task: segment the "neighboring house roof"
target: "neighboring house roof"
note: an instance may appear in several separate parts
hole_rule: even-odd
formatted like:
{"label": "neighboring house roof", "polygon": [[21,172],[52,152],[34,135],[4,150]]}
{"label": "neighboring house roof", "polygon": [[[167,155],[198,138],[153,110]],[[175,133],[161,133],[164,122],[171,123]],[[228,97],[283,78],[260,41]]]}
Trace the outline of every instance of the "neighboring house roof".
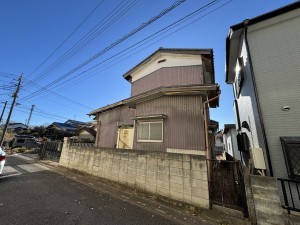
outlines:
{"label": "neighboring house roof", "polygon": [[210,120],[209,123],[209,128],[215,131],[218,130],[219,126],[219,122],[214,120]]}
{"label": "neighboring house roof", "polygon": [[73,120],[68,120],[63,124],[68,124],[73,126],[76,127],[83,126],[88,125],[86,124],[88,123],[79,121]]}
{"label": "neighboring house roof", "polygon": [[[242,22],[237,24],[230,27],[230,31],[226,39],[226,78],[225,82],[227,83],[231,83],[235,80],[233,80],[233,76],[231,76],[234,72],[237,54],[238,44],[238,40],[243,29],[252,25],[257,24],[266,20],[271,19],[273,18],[300,8],[300,1],[297,1],[297,2],[290,4],[275,10],[250,19],[245,20]],[[233,60],[230,59],[235,59]]]}
{"label": "neighboring house roof", "polygon": [[[27,128],[27,126],[25,124],[21,123],[9,123],[7,129],[12,129],[23,128]],[[5,127],[3,126],[2,126],[0,127]]]}
{"label": "neighboring house roof", "polygon": [[75,127],[69,124],[61,123],[57,122],[53,122],[49,127],[48,125],[48,128],[55,127],[59,129],[69,131],[73,131],[77,129],[77,127]]}
{"label": "neighboring house roof", "polygon": [[234,124],[224,124],[224,129],[223,133],[226,133],[229,129],[234,128],[236,128],[236,125]]}
{"label": "neighboring house roof", "polygon": [[140,67],[144,65],[148,62],[154,57],[162,53],[181,54],[185,54],[204,55],[209,55],[211,59],[211,66],[213,82],[214,84],[214,67],[213,50],[211,49],[202,49],[190,48],[192,49],[186,48],[159,48],[159,49],[146,58],[123,75],[124,78],[128,81],[130,81],[131,77],[131,74]]}
{"label": "neighboring house roof", "polygon": [[[160,97],[167,95],[169,96],[172,95],[201,95],[201,94],[205,95],[209,95],[210,98],[216,96],[220,92],[219,87],[219,85],[214,84],[212,85],[191,85],[179,86],[161,87],[154,89],[138,95],[134,96],[104,107],[94,110],[87,115],[94,115],[117,108],[124,106],[136,107],[135,106],[136,104],[154,99]],[[217,107],[219,102],[218,100],[211,102],[211,107]]]}
{"label": "neighboring house roof", "polygon": [[85,131],[92,135],[92,136],[96,137],[96,131],[92,128],[86,127],[81,128],[78,132],[79,134],[83,131]]}
{"label": "neighboring house roof", "polygon": [[64,130],[69,132],[73,132],[74,131],[80,127],[84,126],[88,126],[89,124],[84,122],[73,120],[68,120],[64,123],[56,122],[54,122],[46,128],[49,129],[50,129],[54,127],[57,129]]}

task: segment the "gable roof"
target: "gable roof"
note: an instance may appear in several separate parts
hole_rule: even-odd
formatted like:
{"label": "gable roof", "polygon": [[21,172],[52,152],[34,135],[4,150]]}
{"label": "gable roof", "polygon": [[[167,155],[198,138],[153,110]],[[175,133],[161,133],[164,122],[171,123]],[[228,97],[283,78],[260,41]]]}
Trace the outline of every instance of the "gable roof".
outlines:
{"label": "gable roof", "polygon": [[85,131],[92,135],[92,136],[96,137],[96,133],[98,133],[92,128],[86,127],[82,127],[82,128],[78,130],[78,134],[79,134],[83,131]]}
{"label": "gable roof", "polygon": [[68,120],[64,123],[67,124],[77,127],[79,126],[83,126],[87,125],[87,123],[79,121],[73,120]]}
{"label": "gable roof", "polygon": [[52,124],[47,127],[47,128],[56,127],[63,130],[72,131],[76,130],[77,128],[69,124],[56,122],[53,122]]}
{"label": "gable roof", "polygon": [[214,67],[213,54],[213,50],[211,49],[207,49],[187,48],[159,48],[159,49],[150,55],[139,63],[124,74],[123,77],[128,81],[130,81],[131,77],[131,74],[135,71],[140,67],[144,65],[151,60],[151,59],[159,54],[164,53],[179,54],[183,54],[202,55],[209,55],[211,59],[212,63],[212,76],[214,81]]}

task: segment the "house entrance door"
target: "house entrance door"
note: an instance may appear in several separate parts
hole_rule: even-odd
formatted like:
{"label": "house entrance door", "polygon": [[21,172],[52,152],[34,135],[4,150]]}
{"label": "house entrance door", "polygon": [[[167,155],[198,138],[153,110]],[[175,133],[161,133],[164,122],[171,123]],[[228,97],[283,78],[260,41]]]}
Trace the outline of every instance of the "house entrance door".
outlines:
{"label": "house entrance door", "polygon": [[118,137],[117,144],[117,148],[128,149],[132,149],[133,147],[133,137],[134,132],[133,127],[120,127],[118,130]]}

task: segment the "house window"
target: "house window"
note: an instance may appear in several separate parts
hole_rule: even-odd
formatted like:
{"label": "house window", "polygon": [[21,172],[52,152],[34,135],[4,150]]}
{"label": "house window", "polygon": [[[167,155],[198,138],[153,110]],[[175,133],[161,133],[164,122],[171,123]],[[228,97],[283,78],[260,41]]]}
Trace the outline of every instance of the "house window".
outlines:
{"label": "house window", "polygon": [[139,142],[163,142],[163,121],[154,121],[148,122],[144,121],[142,122],[138,122],[137,125],[137,138]]}
{"label": "house window", "polygon": [[289,178],[296,179],[300,179],[300,137],[282,137],[280,138],[282,145],[283,151],[286,163],[287,169],[288,174]]}

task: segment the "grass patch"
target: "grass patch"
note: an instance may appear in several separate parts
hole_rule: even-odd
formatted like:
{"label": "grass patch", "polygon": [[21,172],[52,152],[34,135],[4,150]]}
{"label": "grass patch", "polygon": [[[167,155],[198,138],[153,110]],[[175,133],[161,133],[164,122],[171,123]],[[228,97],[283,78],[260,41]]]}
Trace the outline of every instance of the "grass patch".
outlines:
{"label": "grass patch", "polygon": [[17,153],[25,153],[27,149],[23,147],[19,147],[21,148],[15,148],[15,151],[17,151]]}

